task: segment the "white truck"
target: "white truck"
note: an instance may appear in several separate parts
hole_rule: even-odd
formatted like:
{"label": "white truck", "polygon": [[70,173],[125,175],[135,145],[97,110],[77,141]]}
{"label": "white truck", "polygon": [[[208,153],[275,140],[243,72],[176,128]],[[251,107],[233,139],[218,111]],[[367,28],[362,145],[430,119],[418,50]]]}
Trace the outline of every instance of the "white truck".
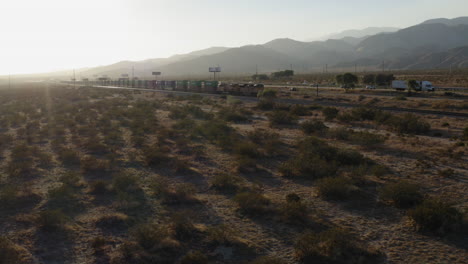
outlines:
{"label": "white truck", "polygon": [[[417,85],[416,90],[419,91],[433,91],[435,90],[434,87],[431,82],[427,81],[416,81]],[[392,82],[392,88],[403,91],[409,88],[406,81],[400,80],[395,80],[393,81]]]}

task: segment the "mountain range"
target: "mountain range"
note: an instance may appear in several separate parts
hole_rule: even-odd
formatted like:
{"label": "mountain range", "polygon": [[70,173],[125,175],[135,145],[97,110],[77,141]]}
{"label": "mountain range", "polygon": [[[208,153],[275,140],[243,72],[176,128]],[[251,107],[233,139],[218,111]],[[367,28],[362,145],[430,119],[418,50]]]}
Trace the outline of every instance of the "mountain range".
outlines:
{"label": "mountain range", "polygon": [[468,67],[468,17],[461,17],[452,19],[439,18],[429,20],[417,25],[403,29],[389,28],[370,28],[359,31],[353,30],[342,32],[325,41],[314,41],[304,42],[285,38],[273,40],[267,43],[259,45],[252,45],[232,48],[222,47],[214,47],[186,54],[176,55],[168,58],[150,59],[142,61],[122,61],[115,64],[81,70],[79,75],[89,77],[106,75],[113,78],[118,77],[122,74],[131,74],[133,69],[135,76],[149,78],[152,71],[161,71],[166,76],[208,76],[208,66],[222,66],[222,74],[231,75],[253,74],[257,71],[263,73],[292,68],[298,72],[322,71],[324,67],[341,70],[354,68],[356,66],[368,69],[379,69],[384,65],[386,69],[418,69],[460,67]]}

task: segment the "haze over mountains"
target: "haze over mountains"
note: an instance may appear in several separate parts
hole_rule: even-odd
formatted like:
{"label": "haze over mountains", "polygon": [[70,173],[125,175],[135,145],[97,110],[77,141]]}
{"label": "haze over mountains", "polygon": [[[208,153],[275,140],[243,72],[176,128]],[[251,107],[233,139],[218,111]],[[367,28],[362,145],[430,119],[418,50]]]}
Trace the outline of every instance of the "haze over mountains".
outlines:
{"label": "haze over mountains", "polygon": [[332,40],[304,42],[288,39],[276,39],[261,45],[252,45],[235,48],[216,47],[161,59],[150,59],[136,62],[124,61],[111,65],[82,70],[79,75],[89,77],[105,75],[116,78],[124,73],[131,74],[133,67],[135,76],[144,77],[149,77],[152,71],[161,71],[166,76],[199,76],[208,74],[208,67],[220,65],[225,75],[254,74],[258,68],[259,73],[268,73],[274,71],[293,68],[296,72],[313,72],[322,71],[326,64],[329,70],[339,70],[352,69],[356,65],[361,68],[372,69],[381,69],[383,62],[386,69],[419,69],[461,67],[468,67],[468,16],[452,19],[441,18],[429,20],[417,25],[399,30],[394,28],[370,28],[358,31],[351,30],[335,35],[331,35]]}

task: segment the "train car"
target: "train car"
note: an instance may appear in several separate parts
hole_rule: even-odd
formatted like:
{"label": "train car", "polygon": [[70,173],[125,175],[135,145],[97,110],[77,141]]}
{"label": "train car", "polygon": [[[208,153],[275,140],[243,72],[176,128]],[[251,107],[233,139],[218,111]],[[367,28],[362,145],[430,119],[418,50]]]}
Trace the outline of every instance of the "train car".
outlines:
{"label": "train car", "polygon": [[250,96],[257,96],[259,92],[263,91],[264,87],[264,85],[262,84],[255,84],[249,88],[251,89],[249,90],[247,95]]}
{"label": "train car", "polygon": [[189,81],[188,84],[188,91],[191,92],[201,92],[202,87],[202,83],[204,82],[201,81]]}
{"label": "train car", "polygon": [[218,91],[218,86],[219,82],[217,81],[206,81],[202,83],[202,90],[200,90],[204,93],[217,93]]}
{"label": "train car", "polygon": [[166,81],[165,86],[165,88],[163,89],[168,90],[175,90],[176,85],[176,81]]}
{"label": "train car", "polygon": [[176,81],[175,90],[178,91],[187,91],[188,85],[188,81],[184,80],[185,81]]}
{"label": "train car", "polygon": [[233,83],[228,85],[226,91],[228,94],[239,95],[240,93],[240,89],[241,89],[240,85],[236,83]]}

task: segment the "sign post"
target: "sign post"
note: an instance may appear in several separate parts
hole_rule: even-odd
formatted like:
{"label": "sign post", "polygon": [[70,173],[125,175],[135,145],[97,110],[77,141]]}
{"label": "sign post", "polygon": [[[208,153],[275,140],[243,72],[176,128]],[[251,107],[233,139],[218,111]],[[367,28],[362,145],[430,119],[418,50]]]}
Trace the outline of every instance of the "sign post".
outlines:
{"label": "sign post", "polygon": [[152,72],[152,75],[156,76],[155,77],[155,81],[153,89],[156,89],[157,85],[156,83],[157,81],[157,76],[161,75],[161,72]]}
{"label": "sign post", "polygon": [[221,71],[221,67],[217,66],[219,67],[209,67],[209,72],[213,72],[214,76],[214,80],[216,80],[216,73],[222,72]]}

